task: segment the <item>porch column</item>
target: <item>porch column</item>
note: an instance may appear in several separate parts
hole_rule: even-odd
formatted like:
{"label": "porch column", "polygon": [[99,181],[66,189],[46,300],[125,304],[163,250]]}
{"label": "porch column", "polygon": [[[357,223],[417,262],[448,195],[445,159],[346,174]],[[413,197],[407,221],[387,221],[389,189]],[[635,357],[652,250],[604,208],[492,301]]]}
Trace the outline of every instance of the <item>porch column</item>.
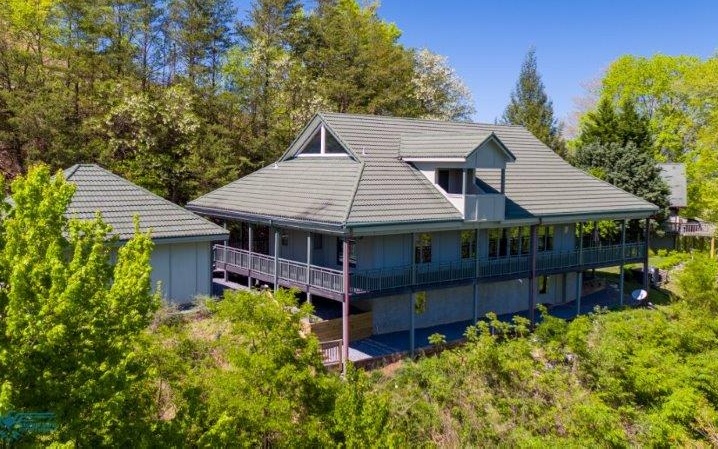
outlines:
{"label": "porch column", "polygon": [[475,264],[474,294],[473,315],[473,323],[477,325],[478,319],[479,297],[479,283],[480,269],[479,264],[480,234],[479,229],[476,229]]}
{"label": "porch column", "polygon": [[253,265],[252,261],[253,255],[253,225],[250,223],[248,223],[248,282],[248,287],[251,291],[253,285],[251,273],[252,273]]}
{"label": "porch column", "polygon": [[[223,271],[223,278],[224,282],[228,282],[228,272],[225,265],[225,267]],[[228,240],[224,240],[223,245],[224,243],[224,249],[225,253],[226,253],[228,245]],[[223,222],[223,227],[226,231],[227,229],[227,224],[226,220],[224,221]],[[210,280],[212,280],[212,276],[210,276]],[[225,259],[226,261],[226,256]]]}
{"label": "porch column", "polygon": [[643,286],[645,291],[649,293],[650,286],[649,271],[648,273],[649,265],[649,252],[650,230],[650,217],[645,219],[645,248],[643,264]]}
{"label": "porch column", "polygon": [[532,328],[535,325],[536,292],[537,291],[536,276],[537,267],[538,225],[533,224],[530,228],[530,263],[529,286],[529,317]]}
{"label": "porch column", "polygon": [[349,318],[350,311],[349,296],[350,283],[349,276],[349,267],[350,249],[351,245],[348,237],[344,237],[342,244],[343,254],[342,266],[343,286],[342,320],[342,370],[343,374],[347,373],[349,357],[349,325],[350,327]]}
{"label": "porch column", "polygon": [[279,287],[278,283],[279,279],[279,259],[280,241],[281,237],[279,228],[275,228],[274,237],[274,291],[277,292]]}
{"label": "porch column", "polygon": [[624,271],[625,259],[626,228],[626,219],[623,219],[621,223],[621,263],[619,277],[619,304],[622,306],[624,302],[624,281],[625,275]]}
{"label": "porch column", "polygon": [[306,254],[307,252],[306,271],[306,297],[308,302],[311,303],[311,296],[310,289],[311,279],[310,274],[312,255],[312,249],[313,243],[312,232],[308,230],[307,237],[307,247]]}
{"label": "porch column", "polygon": [[464,168],[462,170],[462,196],[465,196],[467,191],[467,170],[468,169]]}
{"label": "porch column", "polygon": [[409,339],[410,355],[413,359],[415,351],[415,316],[416,312],[415,311],[416,303],[415,292],[410,292],[410,320]]}
{"label": "porch column", "polygon": [[580,315],[581,309],[582,278],[583,270],[583,221],[579,225],[578,237],[579,241],[578,258],[578,263],[579,271],[577,272],[576,291],[576,316]]}
{"label": "porch column", "polygon": [[409,344],[410,352],[410,356],[414,357],[415,341],[415,294],[414,290],[417,278],[416,267],[416,252],[415,248],[416,242],[416,233],[411,233],[411,251],[410,255],[411,259],[411,287],[409,307],[410,309]]}

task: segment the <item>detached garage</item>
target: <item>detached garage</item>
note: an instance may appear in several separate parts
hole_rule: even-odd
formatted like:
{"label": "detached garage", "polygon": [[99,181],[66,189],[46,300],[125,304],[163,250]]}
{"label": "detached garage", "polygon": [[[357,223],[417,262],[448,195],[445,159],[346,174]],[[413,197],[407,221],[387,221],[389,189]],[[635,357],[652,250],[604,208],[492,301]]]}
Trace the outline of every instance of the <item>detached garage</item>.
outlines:
{"label": "detached garage", "polygon": [[155,246],[151,259],[153,285],[161,284],[162,295],[168,302],[179,304],[191,302],[197,295],[210,295],[212,283],[212,242],[226,240],[229,234],[225,229],[94,164],[77,164],[65,170],[65,178],[76,185],[76,190],[66,216],[82,219],[92,219],[98,211],[102,214],[103,220],[113,228],[121,243],[126,242],[134,233],[134,217],[139,216],[141,231],[150,230]]}

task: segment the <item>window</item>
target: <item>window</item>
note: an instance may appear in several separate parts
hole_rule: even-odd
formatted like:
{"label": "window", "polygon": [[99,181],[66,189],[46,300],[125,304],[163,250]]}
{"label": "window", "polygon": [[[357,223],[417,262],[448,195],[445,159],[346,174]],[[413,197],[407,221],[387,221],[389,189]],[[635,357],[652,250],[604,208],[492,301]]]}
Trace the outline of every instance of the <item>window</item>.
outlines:
{"label": "window", "polygon": [[465,230],[461,232],[461,259],[472,259],[476,257],[476,241],[478,231],[474,230]]}
{"label": "window", "polygon": [[539,294],[546,294],[548,291],[548,276],[543,275],[539,279]]}
{"label": "window", "polygon": [[430,233],[422,233],[415,236],[415,263],[430,263],[432,254],[432,239]]}
{"label": "window", "polygon": [[461,169],[436,169],[436,184],[449,194],[461,194],[462,190],[463,174]]}
{"label": "window", "polygon": [[313,156],[326,155],[347,155],[347,151],[345,149],[331,133],[327,130],[322,125],[316,132],[300,152],[299,155],[309,155]]}
{"label": "window", "polygon": [[287,232],[281,232],[281,245],[284,246],[288,246],[289,241],[289,237]]}
{"label": "window", "polygon": [[553,251],[554,226],[539,226],[537,231],[538,235],[538,252],[547,251]]}
{"label": "window", "polygon": [[[343,253],[343,241],[341,238],[337,238],[337,265],[343,265],[344,256]],[[349,263],[350,267],[355,267],[357,262],[356,253],[356,242],[351,242],[349,246],[350,248]]]}
{"label": "window", "polygon": [[313,247],[314,250],[322,250],[323,248],[323,235],[321,234],[312,233]]}
{"label": "window", "polygon": [[507,231],[509,242],[510,256],[518,256],[521,251],[521,228],[513,227],[515,228],[509,228]]}
{"label": "window", "polygon": [[530,227],[521,227],[521,232],[520,232],[522,244],[521,247],[521,255],[527,255],[530,253],[531,245],[531,236]]}
{"label": "window", "polygon": [[489,247],[488,254],[489,258],[496,258],[500,256],[499,247],[499,243],[501,236],[501,229],[491,229],[488,231],[489,241]]}

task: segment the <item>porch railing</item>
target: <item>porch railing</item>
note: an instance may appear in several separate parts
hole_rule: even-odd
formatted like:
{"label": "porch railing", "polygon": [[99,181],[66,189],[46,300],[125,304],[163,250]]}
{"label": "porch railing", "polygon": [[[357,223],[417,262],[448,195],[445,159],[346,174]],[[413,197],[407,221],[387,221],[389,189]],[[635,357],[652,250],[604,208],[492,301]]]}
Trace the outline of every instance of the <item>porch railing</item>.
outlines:
{"label": "porch railing", "polygon": [[328,366],[335,365],[341,362],[342,338],[337,340],[332,340],[328,341],[320,342],[320,349],[322,354],[324,366]]}
{"label": "porch railing", "polygon": [[[477,268],[475,258],[438,263],[412,265],[355,271],[350,274],[351,293],[360,294],[447,282],[467,280],[477,277],[481,279],[516,278],[528,276],[530,269],[530,256],[507,257],[509,258],[479,259]],[[622,260],[629,262],[640,260],[645,254],[646,248],[645,243],[632,243],[624,245],[611,245],[567,251],[545,252],[537,254],[537,274],[543,274],[565,269],[577,269],[620,264]],[[341,271],[281,258],[278,261],[279,272],[277,277],[292,284],[307,285],[307,268],[309,271],[309,279],[308,286],[335,293],[343,293],[343,283]],[[248,251],[217,244],[214,248],[214,260],[225,264],[268,276],[274,276],[274,257],[255,253],[250,255]]]}
{"label": "porch railing", "polygon": [[[309,269],[309,286],[337,293],[343,293],[342,271],[326,268],[286,259],[279,258],[277,262],[278,266],[278,278],[293,284],[305,285],[307,281],[307,269]],[[257,253],[249,253],[249,251],[222,245],[215,245],[213,249],[214,261],[244,270],[249,273],[262,274],[269,277],[274,277],[274,257]]]}

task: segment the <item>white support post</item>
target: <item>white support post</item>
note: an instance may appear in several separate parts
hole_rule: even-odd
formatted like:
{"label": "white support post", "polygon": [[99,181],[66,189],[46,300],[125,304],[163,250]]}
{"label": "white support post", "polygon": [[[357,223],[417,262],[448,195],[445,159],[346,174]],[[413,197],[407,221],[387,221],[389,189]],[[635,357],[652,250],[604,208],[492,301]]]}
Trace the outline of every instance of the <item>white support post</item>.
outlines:
{"label": "white support post", "polygon": [[274,291],[277,292],[279,288],[279,258],[280,244],[281,234],[279,228],[275,228],[274,237]]}
{"label": "white support post", "polygon": [[306,271],[306,297],[308,302],[311,303],[311,295],[310,291],[311,277],[311,267],[312,253],[313,239],[311,231],[308,231],[307,236],[307,249],[306,254],[307,252]]}
{"label": "white support post", "polygon": [[350,336],[349,331],[350,324],[349,319],[350,312],[349,295],[350,284],[349,279],[349,262],[351,245],[348,237],[345,237],[342,244],[343,256],[342,264],[343,284],[342,322],[342,371],[345,376],[347,372],[349,359],[349,340]]}
{"label": "white support post", "polygon": [[322,124],[320,128],[320,152],[321,154],[325,154],[326,150],[326,143],[325,145],[326,139],[325,140],[326,133],[325,128],[323,124]]}

